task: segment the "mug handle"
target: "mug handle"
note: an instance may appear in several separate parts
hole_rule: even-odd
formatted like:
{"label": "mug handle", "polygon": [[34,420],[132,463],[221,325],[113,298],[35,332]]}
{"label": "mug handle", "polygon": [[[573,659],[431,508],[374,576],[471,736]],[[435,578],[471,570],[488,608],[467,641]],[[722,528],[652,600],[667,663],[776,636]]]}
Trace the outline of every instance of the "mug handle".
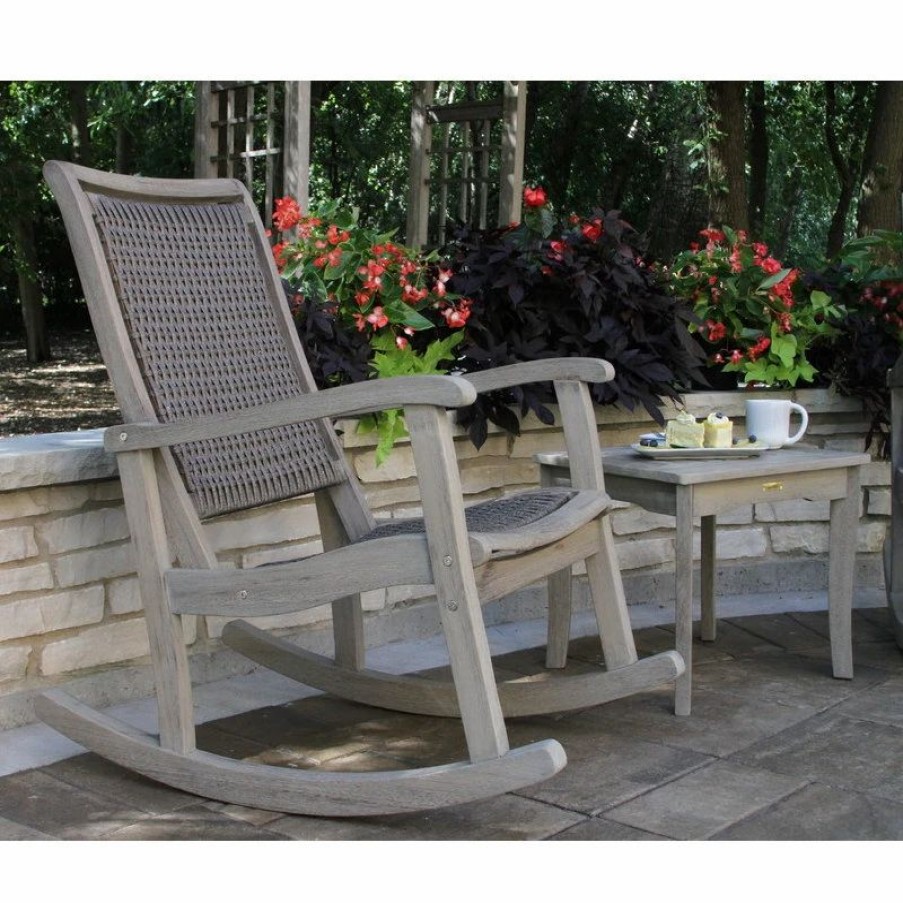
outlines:
{"label": "mug handle", "polygon": [[797,433],[788,439],[784,444],[785,447],[792,445],[799,441],[803,436],[807,429],[809,417],[805,408],[798,404],[791,402],[790,407],[791,412],[796,411],[800,416],[802,420],[801,426]]}

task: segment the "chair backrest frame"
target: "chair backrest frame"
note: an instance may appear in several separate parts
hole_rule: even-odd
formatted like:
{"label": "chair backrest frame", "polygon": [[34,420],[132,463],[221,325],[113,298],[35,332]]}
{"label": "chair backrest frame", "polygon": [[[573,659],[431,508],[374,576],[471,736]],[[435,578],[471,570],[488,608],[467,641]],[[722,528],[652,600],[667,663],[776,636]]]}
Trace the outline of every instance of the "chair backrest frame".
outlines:
{"label": "chair backrest frame", "polygon": [[[205,205],[235,205],[229,210],[233,220],[237,209],[246,227],[271,314],[275,315],[281,354],[286,353],[296,386],[302,394],[317,390],[287,304],[278,273],[259,216],[243,183],[230,179],[157,179],[106,173],[69,163],[49,160],[43,171],[60,206],[98,342],[125,422],[159,422],[161,418],[139,361],[110,258],[109,236],[103,234],[94,196],[142,205],[191,205],[199,210]],[[178,533],[189,538],[184,550],[193,563],[210,565],[212,556],[200,528],[200,518],[252,506],[240,503],[212,512],[199,508],[197,497],[191,494],[185,480],[185,470],[169,450],[160,451],[159,473],[163,482],[164,508],[178,520]],[[335,501],[360,510],[348,512],[348,525],[364,527],[371,519],[362,495],[347,467],[332,425],[324,422],[316,428],[325,453],[333,463],[312,490],[328,489]]]}

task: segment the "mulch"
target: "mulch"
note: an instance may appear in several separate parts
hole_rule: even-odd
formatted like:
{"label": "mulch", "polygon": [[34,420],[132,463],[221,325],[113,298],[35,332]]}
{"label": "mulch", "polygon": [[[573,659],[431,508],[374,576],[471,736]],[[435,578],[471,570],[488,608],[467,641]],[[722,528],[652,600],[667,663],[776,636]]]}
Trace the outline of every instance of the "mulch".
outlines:
{"label": "mulch", "polygon": [[92,331],[84,330],[50,334],[52,360],[38,364],[28,364],[22,340],[0,340],[0,438],[50,432],[71,431],[109,426],[121,422],[118,407]]}

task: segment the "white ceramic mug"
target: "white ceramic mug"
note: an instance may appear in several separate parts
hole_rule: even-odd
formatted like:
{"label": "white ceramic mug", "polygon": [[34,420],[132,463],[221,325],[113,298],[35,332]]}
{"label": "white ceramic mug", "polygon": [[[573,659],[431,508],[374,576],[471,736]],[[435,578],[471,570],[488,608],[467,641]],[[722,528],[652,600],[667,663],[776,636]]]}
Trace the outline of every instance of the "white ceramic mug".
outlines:
{"label": "white ceramic mug", "polygon": [[[808,412],[799,404],[783,399],[751,399],[746,401],[746,426],[747,436],[755,436],[756,440],[773,449],[793,445],[801,439],[808,426]],[[790,420],[791,412],[798,413],[802,421],[799,430],[790,437]]]}

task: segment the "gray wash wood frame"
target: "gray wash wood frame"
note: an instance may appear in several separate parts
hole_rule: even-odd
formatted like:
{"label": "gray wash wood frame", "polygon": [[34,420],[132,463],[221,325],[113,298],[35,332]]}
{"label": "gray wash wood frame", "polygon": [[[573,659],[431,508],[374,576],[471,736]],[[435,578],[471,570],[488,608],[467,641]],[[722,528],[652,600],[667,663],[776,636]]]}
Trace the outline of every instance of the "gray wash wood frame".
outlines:
{"label": "gray wash wood frame", "polygon": [[[318,392],[303,354],[260,221],[245,187],[235,180],[160,180],[107,174],[53,161],[44,170],[62,211],[97,335],[126,423],[106,431],[105,444],[117,454],[150,642],[160,717],[159,737],[151,736],[87,707],[62,690],[49,691],[35,703],[39,717],[91,750],[164,783],[219,800],[291,813],[346,816],[408,811],[460,803],[520,788],[551,777],[567,763],[562,746],[552,738],[510,750],[504,715],[538,714],[595,704],[675,681],[685,666],[673,650],[638,661],[608,525],[610,499],[605,490],[588,384],[613,377],[608,362],[585,359],[550,360],[503,368],[469,379],[439,376],[394,379]],[[97,196],[128,200],[143,217],[148,205],[169,205],[159,216],[194,218],[202,205],[237,205],[253,245],[253,268],[266,287],[263,303],[279,325],[277,339],[289,356],[302,391],[291,397],[217,412],[214,416],[158,416],[145,370],[152,365],[138,362],[116,277],[97,219],[106,202]],[[190,676],[181,613],[230,616],[223,641],[264,665],[336,695],[385,708],[460,718],[469,759],[436,767],[362,774],[308,772],[231,760],[196,749]],[[219,567],[184,476],[180,447],[302,423],[319,423],[320,435],[334,453],[338,477],[322,478],[314,492],[325,552],[291,563],[237,571]],[[511,530],[499,524],[481,532],[468,526],[480,505],[465,510],[447,409],[472,404],[478,392],[526,380],[552,380],[557,388],[574,476],[575,488],[551,490],[555,508]],[[606,666],[595,674],[496,683],[480,605],[580,561],[587,560]],[[336,442],[331,417],[403,406],[410,433],[422,500],[423,522],[415,535],[382,535]],[[450,657],[451,682],[375,674],[366,668],[360,593],[378,587],[432,583]],[[316,656],[239,619],[296,610],[332,603],[336,658]],[[501,502],[506,511],[531,493]],[[191,205],[179,215],[172,205]]]}

